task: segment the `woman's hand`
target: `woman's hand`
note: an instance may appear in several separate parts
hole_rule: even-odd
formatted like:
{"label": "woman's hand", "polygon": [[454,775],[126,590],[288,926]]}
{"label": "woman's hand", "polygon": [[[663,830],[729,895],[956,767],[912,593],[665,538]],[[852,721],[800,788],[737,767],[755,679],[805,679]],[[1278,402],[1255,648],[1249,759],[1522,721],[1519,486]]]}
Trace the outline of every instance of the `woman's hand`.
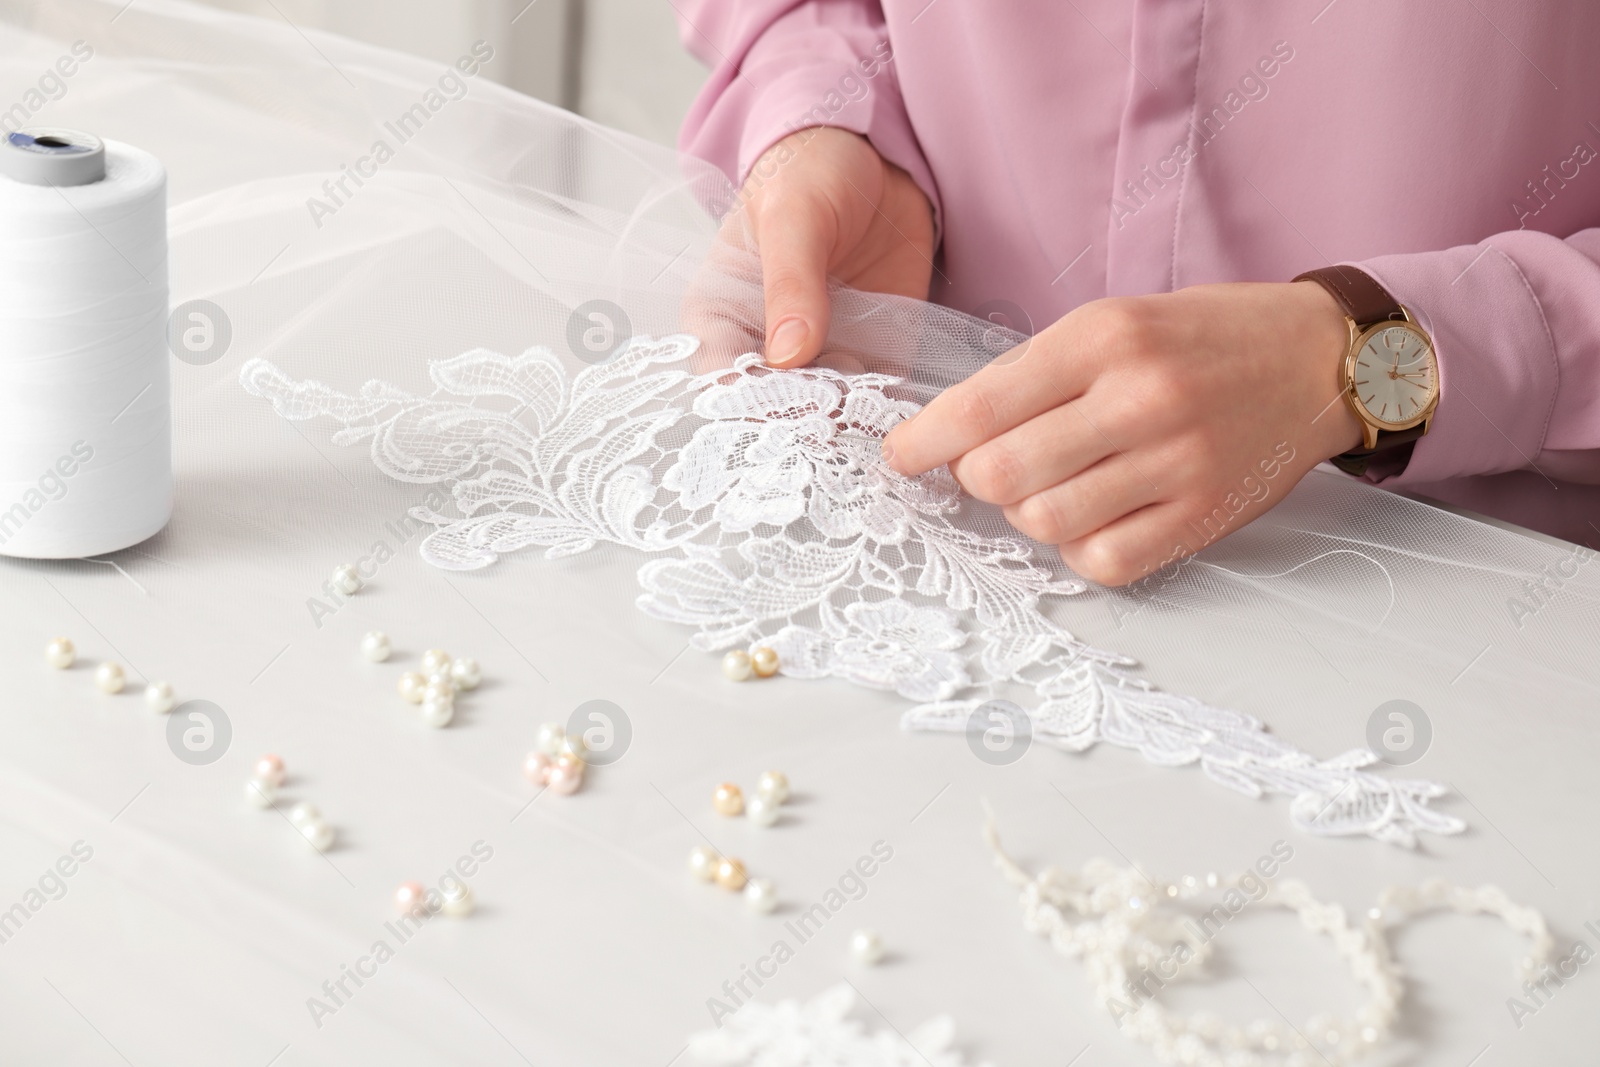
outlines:
{"label": "woman's hand", "polygon": [[1345,318],[1331,297],[1316,283],[1241,283],[1197,286],[1169,294],[1095,301],[1078,308],[966,381],[946,391],[885,439],[885,458],[899,472],[912,476],[946,463],[968,493],[1001,506],[1013,526],[1039,541],[1058,545],[1063,558],[1077,573],[1107,585],[1123,585],[1233,532],[1273,507],[1316,463],[1360,445],[1361,426],[1341,396],[1340,360],[1349,342]]}
{"label": "woman's hand", "polygon": [[748,322],[729,310],[714,291],[717,273],[738,257],[752,252],[759,256],[764,314],[761,327],[767,363],[776,366],[799,366],[816,359],[827,336],[830,314],[827,284],[830,276],[856,289],[927,299],[931,277],[934,229],[930,201],[904,171],[885,161],[864,137],[840,129],[816,126],[795,132],[771,147],[752,168],[740,194],[741,206],[728,215],[708,265],[711,275],[691,289],[686,317],[697,332],[721,339],[735,323],[745,335],[725,340],[741,353],[751,339]]}

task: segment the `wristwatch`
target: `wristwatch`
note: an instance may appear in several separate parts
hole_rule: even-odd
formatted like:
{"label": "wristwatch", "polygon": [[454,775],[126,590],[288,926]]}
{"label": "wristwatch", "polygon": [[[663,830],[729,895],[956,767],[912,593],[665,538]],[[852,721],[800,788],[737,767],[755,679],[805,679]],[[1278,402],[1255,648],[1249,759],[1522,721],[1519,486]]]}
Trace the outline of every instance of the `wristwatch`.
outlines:
{"label": "wristwatch", "polygon": [[1347,473],[1363,475],[1376,454],[1413,442],[1427,433],[1439,398],[1438,364],[1431,337],[1418,324],[1412,314],[1367,273],[1350,266],[1336,266],[1307,271],[1293,281],[1313,281],[1325,288],[1345,312],[1350,338],[1341,369],[1343,396],[1363,427],[1363,440],[1360,446],[1330,460]]}

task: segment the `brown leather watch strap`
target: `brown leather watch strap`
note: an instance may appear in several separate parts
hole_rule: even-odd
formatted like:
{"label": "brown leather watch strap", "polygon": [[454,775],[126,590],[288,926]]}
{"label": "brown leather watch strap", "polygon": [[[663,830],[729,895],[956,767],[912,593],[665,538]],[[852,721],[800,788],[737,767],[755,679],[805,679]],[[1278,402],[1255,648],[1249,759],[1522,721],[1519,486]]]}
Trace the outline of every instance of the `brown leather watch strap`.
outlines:
{"label": "brown leather watch strap", "polygon": [[1300,274],[1293,281],[1312,280],[1322,285],[1357,324],[1363,328],[1377,322],[1405,317],[1399,303],[1367,273],[1355,267],[1345,265],[1320,268]]}
{"label": "brown leather watch strap", "polygon": [[[1315,281],[1326,290],[1361,330],[1376,323],[1406,318],[1405,312],[1398,301],[1366,272],[1347,264],[1313,269],[1299,275],[1293,281]],[[1358,448],[1330,458],[1330,462],[1347,473],[1359,476],[1365,474],[1374,457],[1383,452],[1410,444],[1427,433],[1426,421],[1400,431],[1378,429],[1373,450]]]}
{"label": "brown leather watch strap", "polygon": [[1347,473],[1358,476],[1364,475],[1373,459],[1387,450],[1414,442],[1425,435],[1426,423],[1420,423],[1415,426],[1396,431],[1378,430],[1376,446],[1373,450],[1356,449],[1329,458],[1329,462]]}

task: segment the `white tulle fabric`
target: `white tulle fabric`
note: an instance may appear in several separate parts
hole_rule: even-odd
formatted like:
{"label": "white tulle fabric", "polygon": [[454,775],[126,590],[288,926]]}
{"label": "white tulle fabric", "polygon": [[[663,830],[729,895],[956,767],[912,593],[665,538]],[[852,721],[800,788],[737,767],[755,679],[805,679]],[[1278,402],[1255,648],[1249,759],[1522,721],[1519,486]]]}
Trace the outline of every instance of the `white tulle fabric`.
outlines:
{"label": "white tulle fabric", "polygon": [[482,349],[429,363],[433,392],[418,396],[387,382],[369,381],[353,396],[314,381],[297,381],[259,357],[241,367],[241,383],[289,420],[333,419],[337,444],[367,443],[376,466],[402,482],[448,484],[454,512],[412,511],[434,527],[420,551],[435,566],[463,571],[488,566],[505,553],[539,547],[552,560],[612,544],[641,552],[639,608],[652,617],[695,628],[694,645],[704,651],[771,646],[790,678],[841,678],[918,702],[903,717],[909,729],[962,732],[981,703],[1002,692],[1027,692],[1033,738],[1074,752],[1105,742],[1136,750],[1154,764],[1199,764],[1212,779],[1249,796],[1287,795],[1295,825],[1316,834],[1358,834],[1409,847],[1420,832],[1456,833],[1463,823],[1428,806],[1445,788],[1430,781],[1387,778],[1365,770],[1377,758],[1364,747],[1321,760],[1270,734],[1256,718],[1161,691],[1132,673],[1132,660],[1084,645],[1041,610],[1043,600],[1082,592],[1084,584],[1041,565],[1027,540],[975,532],[961,524],[966,501],[946,469],[904,479],[883,463],[879,443],[891,427],[919,410],[895,375],[828,369],[772,370],[752,353],[711,371],[694,373],[695,337],[635,338],[610,359],[570,376],[554,351],[536,347],[514,358]]}
{"label": "white tulle fabric", "polygon": [[954,1046],[954,1022],[946,1015],[935,1016],[903,1037],[887,1027],[869,1033],[863,1023],[851,1016],[858,996],[848,983],[840,983],[804,1003],[790,999],[771,1004],[758,1001],[747,1002],[718,1029],[693,1034],[688,1049],[700,1062],[734,1067],[966,1067],[968,1062]]}

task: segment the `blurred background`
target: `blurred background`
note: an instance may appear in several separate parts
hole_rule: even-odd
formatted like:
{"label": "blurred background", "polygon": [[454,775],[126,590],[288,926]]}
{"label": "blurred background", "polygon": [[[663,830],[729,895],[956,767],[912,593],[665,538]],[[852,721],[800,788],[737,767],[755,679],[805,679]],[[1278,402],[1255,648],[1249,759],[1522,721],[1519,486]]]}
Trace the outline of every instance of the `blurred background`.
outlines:
{"label": "blurred background", "polygon": [[671,0],[203,0],[215,6],[329,31],[450,64],[482,38],[496,47],[496,59],[485,68],[485,75],[520,91],[580,113],[605,124],[665,144],[674,144],[679,123],[708,72],[682,46]]}

